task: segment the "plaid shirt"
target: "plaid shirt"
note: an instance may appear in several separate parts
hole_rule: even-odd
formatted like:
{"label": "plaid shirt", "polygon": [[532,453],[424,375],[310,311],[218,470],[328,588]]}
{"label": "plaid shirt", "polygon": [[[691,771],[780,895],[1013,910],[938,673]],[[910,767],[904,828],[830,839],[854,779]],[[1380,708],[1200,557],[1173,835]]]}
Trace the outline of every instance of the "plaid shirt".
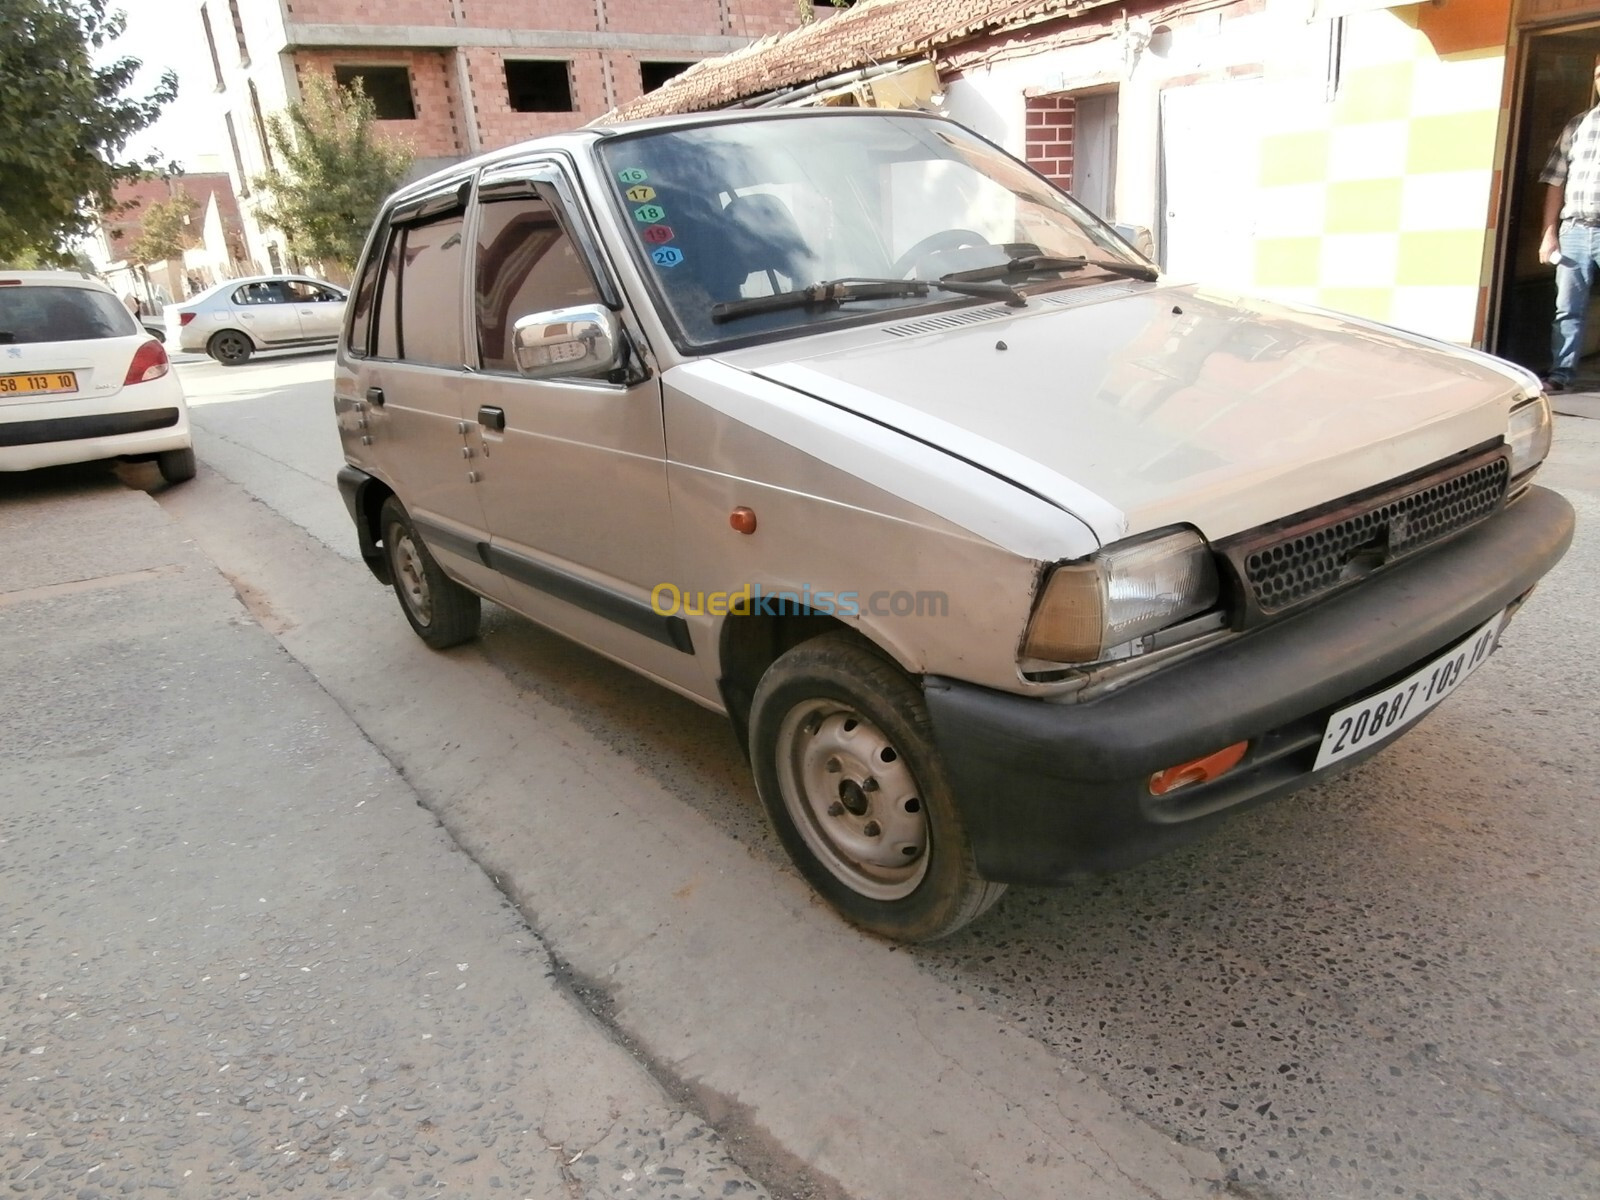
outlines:
{"label": "plaid shirt", "polygon": [[1562,131],[1540,176],[1540,182],[1564,188],[1563,219],[1579,216],[1600,219],[1600,105],[1573,118]]}

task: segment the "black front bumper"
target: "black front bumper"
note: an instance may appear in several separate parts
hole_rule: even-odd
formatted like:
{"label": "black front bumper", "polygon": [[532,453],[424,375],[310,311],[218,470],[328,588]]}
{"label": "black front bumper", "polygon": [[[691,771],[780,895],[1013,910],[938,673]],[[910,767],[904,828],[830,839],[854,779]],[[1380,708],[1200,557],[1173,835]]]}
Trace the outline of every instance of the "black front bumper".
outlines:
{"label": "black front bumper", "polygon": [[[1572,540],[1573,510],[1560,495],[1535,487],[1501,513],[1449,542],[1302,613],[1280,620],[1085,703],[1051,703],[937,677],[925,679],[926,700],[982,874],[995,881],[1054,884],[1079,873],[1125,867],[1197,835],[1228,811],[1308,784],[1326,719],[1336,709],[1410,673],[1526,594],[1559,560]],[[1151,774],[1247,739],[1252,745],[1243,763],[1218,779],[1155,798],[1147,788]],[[1364,752],[1316,775],[1321,779],[1369,754]]]}

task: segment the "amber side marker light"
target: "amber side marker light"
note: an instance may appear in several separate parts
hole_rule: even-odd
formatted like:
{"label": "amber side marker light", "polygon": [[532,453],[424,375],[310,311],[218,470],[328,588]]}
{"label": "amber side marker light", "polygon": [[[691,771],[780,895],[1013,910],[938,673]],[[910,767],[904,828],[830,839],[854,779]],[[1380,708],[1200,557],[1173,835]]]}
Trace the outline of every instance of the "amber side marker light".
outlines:
{"label": "amber side marker light", "polygon": [[1212,781],[1233,768],[1241,761],[1249,745],[1247,740],[1196,759],[1170,767],[1152,774],[1147,787],[1153,796],[1163,796],[1181,788]]}

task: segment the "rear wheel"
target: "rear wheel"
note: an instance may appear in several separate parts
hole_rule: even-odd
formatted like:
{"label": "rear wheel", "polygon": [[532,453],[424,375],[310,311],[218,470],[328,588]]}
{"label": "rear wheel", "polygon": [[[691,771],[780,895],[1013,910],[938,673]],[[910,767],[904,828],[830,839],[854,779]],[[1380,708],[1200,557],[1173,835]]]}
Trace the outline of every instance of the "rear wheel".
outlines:
{"label": "rear wheel", "polygon": [[195,454],[192,447],[158,453],[156,457],[157,466],[164,480],[169,484],[173,484],[193,479],[197,470]]}
{"label": "rear wheel", "polygon": [[968,837],[958,811],[919,688],[893,664],[853,635],[835,632],[803,643],[782,655],[762,677],[753,700],[750,726],[752,758],[761,799],[786,851],[814,888],[848,920],[876,934],[903,941],[927,941],[949,935],[983,913],[1006,889],[979,876]]}
{"label": "rear wheel", "polygon": [[207,353],[224,366],[234,366],[243,364],[250,359],[254,351],[254,346],[248,336],[241,332],[233,330],[224,330],[212,336],[207,345]]}
{"label": "rear wheel", "polygon": [[470,640],[477,635],[481,618],[480,597],[446,576],[416,532],[399,500],[392,496],[385,500],[380,515],[380,530],[394,588],[406,618],[418,636],[434,649],[444,649]]}

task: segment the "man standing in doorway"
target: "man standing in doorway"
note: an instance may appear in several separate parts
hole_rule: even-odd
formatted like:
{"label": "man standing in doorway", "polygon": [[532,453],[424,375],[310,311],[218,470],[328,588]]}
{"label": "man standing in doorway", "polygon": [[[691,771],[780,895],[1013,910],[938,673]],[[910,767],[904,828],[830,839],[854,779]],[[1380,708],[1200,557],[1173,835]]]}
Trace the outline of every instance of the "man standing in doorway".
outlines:
{"label": "man standing in doorway", "polygon": [[[1600,104],[1568,121],[1555,145],[1539,180],[1547,185],[1539,259],[1556,267],[1557,293],[1552,333],[1552,364],[1544,385],[1550,393],[1571,390],[1583,347],[1584,329],[1591,289],[1600,266]],[[1594,65],[1594,86],[1600,90],[1600,57]]]}

